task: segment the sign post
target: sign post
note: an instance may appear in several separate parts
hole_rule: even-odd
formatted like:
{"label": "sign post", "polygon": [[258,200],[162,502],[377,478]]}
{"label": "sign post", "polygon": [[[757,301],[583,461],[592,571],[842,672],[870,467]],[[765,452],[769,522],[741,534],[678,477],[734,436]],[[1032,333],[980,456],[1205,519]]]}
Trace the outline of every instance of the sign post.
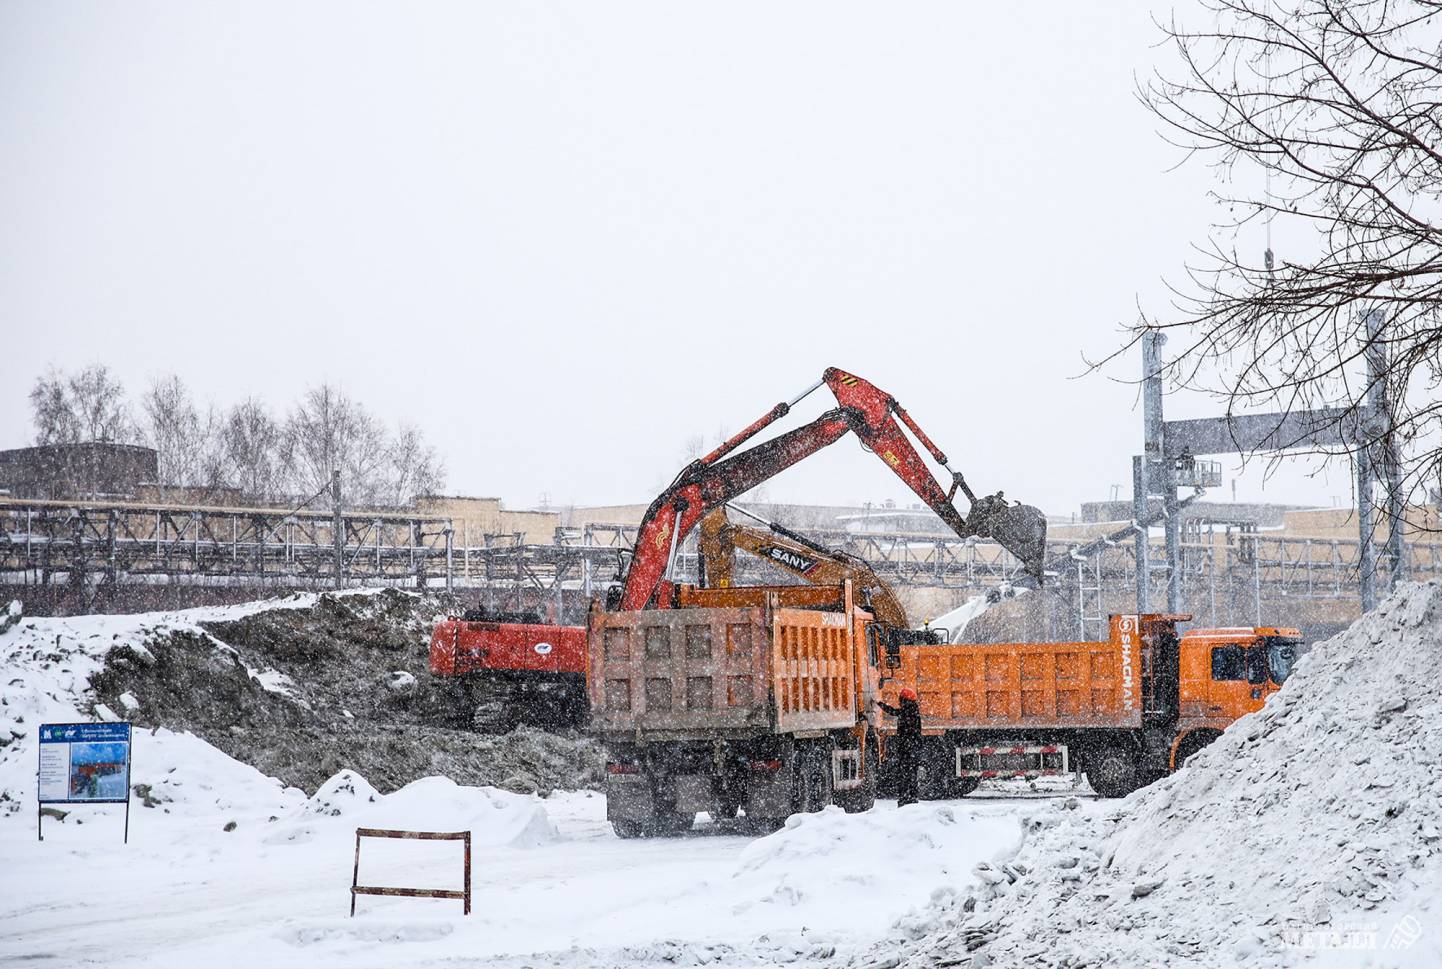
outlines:
{"label": "sign post", "polygon": [[43,806],[52,803],[123,803],[125,807],[124,843],[128,843],[128,828],[130,801],[131,730],[128,723],[41,724],[37,781],[37,833],[43,842]]}

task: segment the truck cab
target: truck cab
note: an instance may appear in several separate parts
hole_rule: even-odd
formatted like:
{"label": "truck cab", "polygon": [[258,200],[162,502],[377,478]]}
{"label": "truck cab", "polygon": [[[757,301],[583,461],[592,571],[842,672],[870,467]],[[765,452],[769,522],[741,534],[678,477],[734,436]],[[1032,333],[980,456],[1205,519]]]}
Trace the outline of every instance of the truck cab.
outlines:
{"label": "truck cab", "polygon": [[1212,742],[1232,721],[1262,708],[1269,696],[1281,689],[1303,647],[1299,629],[1272,627],[1224,627],[1196,629],[1185,632],[1180,638],[1179,719],[1172,754],[1172,769],[1180,768],[1187,758]]}

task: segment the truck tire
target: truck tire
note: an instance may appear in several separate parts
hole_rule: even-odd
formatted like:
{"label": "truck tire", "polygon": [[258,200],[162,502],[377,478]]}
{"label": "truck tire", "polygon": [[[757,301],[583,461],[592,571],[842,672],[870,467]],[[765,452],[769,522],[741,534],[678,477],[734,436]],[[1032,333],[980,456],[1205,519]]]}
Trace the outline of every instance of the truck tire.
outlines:
{"label": "truck tire", "polygon": [[741,829],[746,833],[759,836],[767,835],[779,830],[784,826],[786,818],[756,817],[747,815],[742,818]]}
{"label": "truck tire", "polygon": [[797,759],[796,792],[793,802],[795,810],[799,813],[815,813],[832,804],[835,792],[829,744],[810,744],[798,752]]}
{"label": "truck tire", "polygon": [[659,814],[652,820],[652,833],[659,836],[678,836],[692,830],[695,820],[695,814],[668,812],[663,814]]}
{"label": "truck tire", "polygon": [[624,820],[618,819],[611,822],[613,828],[619,839],[636,839],[642,837],[646,832],[642,822],[635,820]]}
{"label": "truck tire", "polygon": [[1139,782],[1136,751],[1126,746],[1113,744],[1101,748],[1087,758],[1086,775],[1093,790],[1100,796],[1106,798],[1124,797],[1139,788]]}
{"label": "truck tire", "polygon": [[1222,735],[1220,731],[1205,729],[1200,729],[1189,732],[1177,746],[1175,761],[1175,770],[1183,767],[1190,758],[1212,743]]}

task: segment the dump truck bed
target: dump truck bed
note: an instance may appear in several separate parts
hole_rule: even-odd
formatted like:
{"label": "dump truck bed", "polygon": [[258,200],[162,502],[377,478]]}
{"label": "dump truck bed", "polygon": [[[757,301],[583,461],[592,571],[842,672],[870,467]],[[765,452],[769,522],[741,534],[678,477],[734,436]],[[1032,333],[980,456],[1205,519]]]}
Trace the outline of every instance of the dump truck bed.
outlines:
{"label": "dump truck bed", "polygon": [[691,608],[592,613],[589,624],[588,677],[592,729],[602,733],[667,737],[799,732],[850,727],[856,722],[856,669],[853,634],[846,613],[800,609],[736,608]]}
{"label": "dump truck bed", "polygon": [[887,681],[884,696],[894,705],[900,688],[915,688],[926,729],[931,730],[999,728],[1132,728],[1141,726],[1142,705],[1143,648],[1136,617],[1116,617],[1110,642],[921,645],[902,647],[902,664],[895,677]]}

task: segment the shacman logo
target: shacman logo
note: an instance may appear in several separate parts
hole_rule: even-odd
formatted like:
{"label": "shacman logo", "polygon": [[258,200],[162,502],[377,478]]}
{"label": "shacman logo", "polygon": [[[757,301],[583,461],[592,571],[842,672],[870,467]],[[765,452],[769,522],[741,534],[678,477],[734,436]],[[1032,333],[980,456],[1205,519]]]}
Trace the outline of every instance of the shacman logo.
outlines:
{"label": "shacman logo", "polygon": [[818,564],[818,560],[809,558],[787,549],[772,545],[763,546],[763,553],[768,557],[787,568],[800,572],[808,572]]}
{"label": "shacman logo", "polygon": [[1135,703],[1134,673],[1132,659],[1133,650],[1136,644],[1137,617],[1127,616],[1121,619],[1118,624],[1122,647],[1121,671],[1122,675],[1122,695],[1124,710],[1128,713],[1134,709]]}

